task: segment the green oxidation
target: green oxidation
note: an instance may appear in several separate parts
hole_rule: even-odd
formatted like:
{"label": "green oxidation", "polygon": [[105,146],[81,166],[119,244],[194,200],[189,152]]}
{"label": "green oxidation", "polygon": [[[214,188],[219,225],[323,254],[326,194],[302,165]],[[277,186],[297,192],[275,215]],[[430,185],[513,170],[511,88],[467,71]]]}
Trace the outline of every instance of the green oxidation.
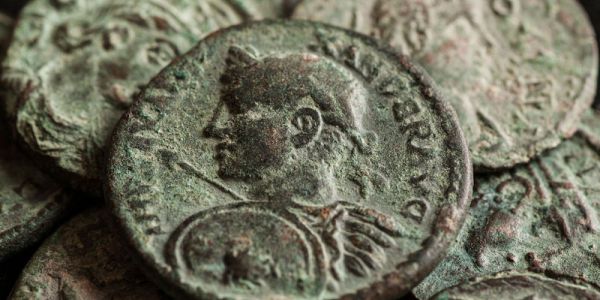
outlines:
{"label": "green oxidation", "polygon": [[129,253],[127,248],[121,240],[119,235],[111,230],[108,223],[109,215],[102,209],[95,208],[79,215],[64,225],[55,233],[39,248],[23,271],[14,288],[10,299],[16,300],[23,299],[145,299],[153,300],[168,299],[158,288],[153,285],[133,263],[134,259]]}
{"label": "green oxidation", "polygon": [[391,53],[362,35],[316,23],[269,21],[231,28],[210,36],[155,77],[115,132],[110,154],[106,196],[138,254],[148,258],[145,263],[176,297],[248,299],[328,299],[351,295],[366,299],[396,298],[408,292],[440,260],[462,223],[471,190],[471,169],[466,145],[453,110],[441,98],[429,78],[405,58]]}
{"label": "green oxidation", "polygon": [[600,290],[598,286],[592,285],[576,278],[564,276],[557,276],[547,277],[543,275],[529,272],[512,272],[504,272],[472,279],[469,281],[450,288],[432,297],[432,300],[474,300],[497,299],[515,300],[526,299],[567,300],[592,299],[600,299]]}
{"label": "green oxidation", "polygon": [[409,55],[422,64],[441,87],[457,112],[469,146],[476,172],[511,168],[518,164],[525,163],[558,145],[562,139],[572,135],[582,114],[592,103],[597,83],[598,52],[593,30],[585,13],[576,0],[542,0],[538,1],[520,0],[452,0],[448,1],[428,0],[304,0],[295,11],[293,18],[314,20],[351,28],[385,41],[403,53]]}
{"label": "green oxidation", "polygon": [[504,270],[527,270],[572,276],[600,286],[600,239],[597,233],[600,228],[599,218],[600,192],[597,186],[600,171],[600,115],[590,110],[584,116],[584,120],[576,134],[571,140],[564,141],[558,148],[548,152],[529,164],[503,173],[477,178],[473,198],[474,204],[456,243],[442,263],[413,291],[419,298],[426,299],[437,292],[472,277],[486,276]]}
{"label": "green oxidation", "polygon": [[[253,0],[237,1],[244,4],[243,8],[227,0],[196,1],[192,0],[132,0],[63,1],[35,0],[29,2],[22,12],[3,66],[2,85],[8,91],[4,105],[17,136],[35,158],[58,173],[76,188],[100,195],[101,175],[104,169],[105,145],[116,123],[146,83],[175,57],[185,52],[202,37],[218,29],[249,20],[274,16],[261,14]],[[270,2],[275,6],[279,2]]]}
{"label": "green oxidation", "polygon": [[[58,184],[39,170],[8,138],[7,130],[4,125],[5,121],[3,118],[0,122],[0,262],[10,260],[14,254],[40,241],[68,212],[70,205],[71,198],[65,190]],[[0,48],[5,49],[8,36],[13,25],[13,20],[5,15],[0,14]],[[4,53],[3,49],[0,53]]]}

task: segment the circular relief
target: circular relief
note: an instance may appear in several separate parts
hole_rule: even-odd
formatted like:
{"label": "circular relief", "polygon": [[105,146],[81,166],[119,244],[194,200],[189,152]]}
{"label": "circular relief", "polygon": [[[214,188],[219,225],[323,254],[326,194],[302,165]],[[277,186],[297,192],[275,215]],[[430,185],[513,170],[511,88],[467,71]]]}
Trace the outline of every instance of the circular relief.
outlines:
{"label": "circular relief", "polygon": [[320,21],[349,28],[382,39],[420,63],[436,81],[458,114],[477,171],[505,169],[527,162],[559,144],[562,139],[571,137],[574,133],[579,119],[592,102],[596,91],[598,53],[594,31],[585,13],[577,1],[569,0],[451,0],[447,1],[427,0],[304,0],[295,11],[294,18]]}
{"label": "circular relief", "polygon": [[118,126],[110,152],[106,194],[126,235],[146,264],[178,296],[197,298],[272,298],[327,299],[355,295],[361,298],[394,298],[406,293],[436,265],[461,226],[470,197],[472,180],[468,151],[452,109],[441,99],[427,76],[403,57],[392,53],[364,36],[316,23],[271,21],[230,28],[209,37],[154,78]]}
{"label": "circular relief", "polygon": [[244,1],[244,5],[224,0],[199,1],[191,0],[134,0],[130,1],[112,0],[81,1],[69,0],[36,0],[29,2],[22,12],[3,66],[2,83],[8,94],[4,104],[14,131],[26,149],[40,162],[79,189],[99,194],[101,174],[104,168],[106,142],[118,120],[144,85],[176,56],[185,52],[201,38],[217,29],[263,16],[258,14],[251,1]]}

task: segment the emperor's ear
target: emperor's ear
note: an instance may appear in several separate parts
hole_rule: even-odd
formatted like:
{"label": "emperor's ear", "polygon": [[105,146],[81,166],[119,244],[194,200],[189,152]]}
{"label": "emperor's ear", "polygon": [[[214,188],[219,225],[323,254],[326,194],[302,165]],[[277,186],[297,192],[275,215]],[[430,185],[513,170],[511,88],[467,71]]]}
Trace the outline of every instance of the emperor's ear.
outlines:
{"label": "emperor's ear", "polygon": [[295,126],[298,131],[298,133],[292,137],[292,142],[296,148],[301,148],[305,146],[309,143],[316,138],[322,126],[322,122],[323,122],[319,113],[315,108],[304,107],[297,110],[294,115],[292,121],[292,125]]}

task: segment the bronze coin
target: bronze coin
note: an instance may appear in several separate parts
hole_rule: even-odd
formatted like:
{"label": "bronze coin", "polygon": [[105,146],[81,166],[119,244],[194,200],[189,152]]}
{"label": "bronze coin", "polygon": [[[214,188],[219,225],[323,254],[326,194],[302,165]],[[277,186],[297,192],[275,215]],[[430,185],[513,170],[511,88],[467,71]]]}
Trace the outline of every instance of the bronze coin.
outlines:
{"label": "bronze coin", "polygon": [[[40,170],[11,142],[8,136],[8,130],[4,127],[5,120],[0,118],[0,261],[6,260],[18,252],[40,241],[69,211],[72,207],[72,196],[59,184]],[[0,54],[3,50],[13,25],[13,21],[10,17],[0,14]]]}
{"label": "bronze coin", "polygon": [[146,279],[142,272],[133,264],[134,260],[117,234],[110,229],[108,222],[109,216],[104,210],[94,209],[80,214],[64,225],[55,233],[39,248],[23,271],[14,288],[10,299],[132,299],[145,299],[150,300],[167,298],[156,286]]}
{"label": "bronze coin", "polygon": [[106,198],[112,204],[122,229],[146,264],[175,294],[193,298],[306,299],[352,298],[371,299],[396,298],[408,292],[439,262],[462,223],[471,190],[471,168],[467,148],[453,110],[439,95],[428,77],[409,61],[359,34],[317,23],[271,21],[233,27],[210,36],[155,77],[122,120],[113,137],[106,186]]}
{"label": "bronze coin", "polygon": [[9,91],[4,104],[14,130],[21,143],[43,165],[79,189],[100,194],[100,178],[104,168],[105,144],[116,123],[142,86],[175,57],[185,52],[203,36],[219,28],[255,18],[262,18],[254,1],[197,0],[35,0],[28,3],[21,13],[6,60],[3,65],[2,84]]}
{"label": "bronze coin", "polygon": [[595,300],[600,299],[600,289],[596,286],[587,284],[576,279],[564,277],[553,278],[538,274],[528,273],[507,272],[481,278],[474,279],[471,281],[448,289],[433,297],[432,300],[476,300],[499,299],[512,300],[533,299],[556,300]]}
{"label": "bronze coin", "polygon": [[456,242],[445,259],[414,291],[418,297],[426,299],[437,292],[471,277],[480,277],[506,270],[528,270],[557,273],[579,278],[600,286],[600,201],[600,188],[597,183],[600,176],[600,114],[589,111],[576,136],[527,165],[500,174],[476,178],[472,207],[468,218]]}
{"label": "bronze coin", "polygon": [[492,170],[509,168],[521,163],[526,163],[546,150],[556,147],[562,139],[572,136],[575,131],[580,117],[594,100],[598,70],[598,51],[593,29],[585,13],[575,0],[310,0],[304,0],[295,12],[293,17],[321,21],[354,29],[384,40],[421,63],[441,87],[456,110],[467,140],[476,170]]}

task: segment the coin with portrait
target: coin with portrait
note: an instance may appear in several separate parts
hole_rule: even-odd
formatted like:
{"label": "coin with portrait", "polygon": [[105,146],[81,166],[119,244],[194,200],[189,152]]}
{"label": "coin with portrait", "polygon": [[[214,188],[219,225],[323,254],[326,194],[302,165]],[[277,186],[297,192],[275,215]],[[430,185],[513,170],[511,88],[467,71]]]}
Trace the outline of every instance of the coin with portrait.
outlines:
{"label": "coin with portrait", "polygon": [[468,218],[456,242],[446,257],[437,267],[414,291],[419,298],[427,299],[437,292],[471,277],[480,277],[507,270],[533,270],[539,272],[561,274],[581,279],[600,286],[600,238],[597,233],[600,228],[600,189],[597,182],[600,174],[600,114],[589,111],[575,136],[527,165],[503,173],[476,178],[472,207]]}
{"label": "coin with portrait", "polygon": [[[14,255],[28,247],[37,243],[57,225],[69,212],[73,205],[72,195],[52,178],[43,172],[10,140],[7,128],[4,126],[5,120],[0,117],[0,262],[11,260]],[[5,48],[14,22],[10,17],[0,14],[0,54]],[[0,269],[6,270],[11,268],[4,267]]]}
{"label": "coin with portrait", "polygon": [[469,146],[475,168],[479,171],[505,169],[527,162],[559,144],[562,139],[572,136],[581,116],[593,101],[597,83],[598,50],[593,29],[585,13],[577,1],[568,0],[304,0],[295,11],[293,17],[325,22],[354,29],[385,41],[419,62],[438,83],[457,112]]}
{"label": "coin with portrait", "polygon": [[105,144],[116,123],[143,85],[175,57],[185,52],[202,37],[217,29],[261,16],[253,1],[137,0],[128,1],[112,0],[85,1],[81,0],[33,0],[23,9],[2,69],[2,84],[8,93],[4,105],[15,133],[19,140],[38,162],[59,175],[77,188],[100,194],[100,178],[104,168]]}
{"label": "coin with portrait", "polygon": [[461,225],[471,190],[471,169],[467,148],[453,110],[443,101],[430,80],[405,57],[399,56],[364,36],[317,23],[303,22],[262,22],[227,29],[206,39],[155,77],[122,120],[113,137],[105,192],[122,229],[146,264],[176,294],[190,297],[327,299],[353,295],[362,298],[394,298],[406,293],[439,262]]}

